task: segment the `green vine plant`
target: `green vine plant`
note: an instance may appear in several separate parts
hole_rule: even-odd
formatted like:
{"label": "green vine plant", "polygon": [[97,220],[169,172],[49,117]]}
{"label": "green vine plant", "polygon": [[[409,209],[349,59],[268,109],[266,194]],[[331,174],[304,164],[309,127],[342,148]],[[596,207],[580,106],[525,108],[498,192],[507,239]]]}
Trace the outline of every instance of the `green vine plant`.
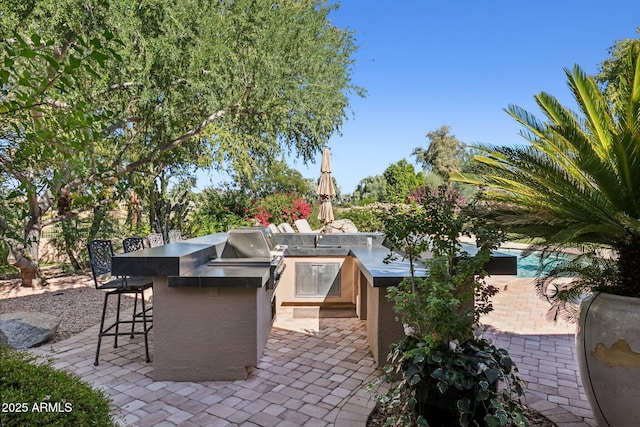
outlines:
{"label": "green vine plant", "polygon": [[[485,282],[484,266],[505,234],[489,228],[475,219],[476,206],[468,203],[457,190],[442,186],[432,191],[416,193],[409,204],[393,206],[382,215],[385,226],[387,246],[402,255],[390,254],[388,261],[401,256],[409,262],[411,274],[398,285],[387,289],[387,299],[393,303],[397,321],[402,323],[406,337],[392,345],[384,375],[370,386],[379,407],[387,415],[386,426],[512,426],[524,426],[527,422],[522,401],[525,392],[515,364],[505,349],[498,348],[484,338],[480,318],[492,310],[491,298],[498,290]],[[464,251],[460,236],[475,236],[478,250]],[[418,263],[426,268],[424,276],[416,275]]]}

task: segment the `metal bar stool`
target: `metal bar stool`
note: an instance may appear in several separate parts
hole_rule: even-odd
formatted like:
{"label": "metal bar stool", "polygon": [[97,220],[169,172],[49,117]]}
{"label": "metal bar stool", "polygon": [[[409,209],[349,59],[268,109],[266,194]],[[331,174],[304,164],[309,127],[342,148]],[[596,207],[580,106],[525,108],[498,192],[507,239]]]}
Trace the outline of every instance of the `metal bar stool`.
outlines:
{"label": "metal bar stool", "polygon": [[[118,347],[118,336],[128,335],[132,338],[136,335],[144,335],[145,345],[146,361],[150,362],[148,343],[148,333],[153,328],[152,318],[148,313],[150,309],[145,306],[144,291],[152,287],[153,282],[151,277],[115,277],[111,275],[111,259],[114,254],[111,240],[95,240],[88,243],[89,257],[96,289],[106,290],[102,313],[95,360],[94,365],[98,365],[102,336],[114,336],[114,348]],[[121,296],[124,294],[134,294],[134,310],[131,320],[120,320]],[[109,295],[118,295],[116,317],[114,323],[105,328],[105,319]],[[131,331],[124,332],[119,330],[119,324],[131,324]],[[140,323],[141,318],[143,327],[142,331],[135,331],[136,322]],[[137,299],[140,295],[142,311],[137,312]]]}
{"label": "metal bar stool", "polygon": [[163,237],[161,233],[152,233],[148,235],[149,246],[152,247],[150,248],[162,246],[164,245],[164,241]]}
{"label": "metal bar stool", "polygon": [[[123,248],[125,253],[141,250],[145,248],[144,238],[139,236],[134,236],[123,239]],[[134,300],[134,311],[136,319],[142,317],[143,313],[141,312],[137,312],[137,297]],[[152,307],[147,307],[144,311],[146,314],[146,320],[152,319],[152,315],[151,313]],[[132,334],[134,329],[135,324],[132,322]]]}
{"label": "metal bar stool", "polygon": [[144,249],[144,239],[138,236],[134,236],[123,239],[123,248],[125,253],[133,252]]}
{"label": "metal bar stool", "polygon": [[168,233],[168,237],[169,243],[172,243],[183,240],[182,239],[182,238],[180,230],[176,229],[170,229]]}

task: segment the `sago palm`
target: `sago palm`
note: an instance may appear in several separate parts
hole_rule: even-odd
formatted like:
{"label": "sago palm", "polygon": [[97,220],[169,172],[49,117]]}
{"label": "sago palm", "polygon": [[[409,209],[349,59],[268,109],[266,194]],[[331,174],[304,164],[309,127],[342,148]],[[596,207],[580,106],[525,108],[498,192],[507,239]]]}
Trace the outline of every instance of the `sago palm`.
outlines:
{"label": "sago palm", "polygon": [[531,144],[517,147],[478,147],[482,153],[475,158],[481,163],[478,174],[456,175],[455,180],[479,184],[485,189],[480,193],[487,202],[487,218],[500,223],[507,231],[532,238],[539,238],[545,244],[551,246],[571,246],[594,245],[613,249],[617,255],[618,274],[613,292],[630,296],[640,296],[640,57],[638,49],[631,49],[624,58],[615,98],[609,100],[593,78],[586,75],[579,66],[565,72],[580,113],[575,112],[560,104],[557,99],[545,92],[534,97],[547,120],[540,120],[522,108],[511,106],[506,111],[524,127],[521,134]]}

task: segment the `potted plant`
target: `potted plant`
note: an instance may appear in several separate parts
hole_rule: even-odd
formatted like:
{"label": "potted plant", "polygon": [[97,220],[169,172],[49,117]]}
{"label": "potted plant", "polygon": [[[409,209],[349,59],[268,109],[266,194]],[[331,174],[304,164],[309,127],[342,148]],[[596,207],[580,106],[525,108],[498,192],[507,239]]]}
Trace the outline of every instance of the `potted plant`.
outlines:
{"label": "potted plant", "polygon": [[[640,415],[640,326],[640,192],[640,52],[636,40],[613,52],[618,56],[606,64],[609,72],[603,87],[578,67],[566,71],[568,82],[580,112],[576,113],[563,106],[551,95],[542,93],[534,97],[547,119],[539,120],[523,109],[512,106],[506,111],[525,127],[522,134],[531,144],[523,147],[478,147],[480,166],[474,175],[457,174],[453,179],[477,184],[483,188],[479,195],[487,208],[483,216],[485,220],[500,224],[517,236],[526,237],[547,248],[575,247],[585,251],[582,256],[552,271],[552,278],[567,272],[577,273],[576,278],[557,285],[548,280],[540,280],[541,288],[554,302],[554,316],[570,307],[567,302],[581,300],[576,341],[579,367],[592,409],[599,425],[637,425]],[[603,251],[610,251],[611,257],[602,257]]]}
{"label": "potted plant", "polygon": [[[491,310],[490,297],[498,290],[482,282],[482,270],[500,233],[488,230],[475,220],[472,206],[465,206],[459,192],[441,187],[435,191],[423,193],[409,205],[393,205],[383,216],[387,246],[403,253],[410,265],[411,275],[396,286],[388,289],[388,298],[393,302],[398,321],[403,324],[406,337],[392,346],[384,376],[377,382],[390,384],[390,390],[376,395],[380,409],[388,415],[387,425],[421,426],[482,425],[526,425],[521,400],[523,389],[515,365],[506,350],[497,348],[482,336],[479,317]],[[462,250],[459,236],[472,233],[483,238],[477,254],[471,255]],[[423,263],[428,273],[422,276],[417,273],[417,263]],[[422,259],[427,251],[430,257]]]}

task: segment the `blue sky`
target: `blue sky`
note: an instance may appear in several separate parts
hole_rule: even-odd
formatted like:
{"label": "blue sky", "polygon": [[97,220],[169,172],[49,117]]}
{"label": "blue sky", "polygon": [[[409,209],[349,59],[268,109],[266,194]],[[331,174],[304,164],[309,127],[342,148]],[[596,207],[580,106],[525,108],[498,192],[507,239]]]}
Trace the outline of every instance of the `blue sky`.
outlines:
{"label": "blue sky", "polygon": [[[340,9],[330,15],[333,24],[354,31],[359,49],[354,58],[353,83],[367,89],[367,98],[352,97],[349,117],[342,129],[342,134],[332,137],[329,142],[332,154],[332,173],[344,193],[352,192],[361,179],[382,173],[391,164],[405,158],[413,163],[411,153],[416,146],[427,147],[426,133],[446,125],[451,127],[451,133],[466,144],[485,143],[508,145],[523,143],[517,123],[503,111],[510,104],[519,105],[539,115],[532,95],[544,91],[556,96],[564,105],[573,105],[563,69],[578,64],[588,73],[596,73],[598,64],[608,57],[608,48],[620,39],[640,37],[635,30],[640,26],[640,0],[626,0],[609,2],[589,0],[486,1],[400,0],[393,2],[370,0],[343,0]],[[319,155],[315,164],[303,165],[300,160],[290,159],[289,164],[310,179],[319,177]]]}

